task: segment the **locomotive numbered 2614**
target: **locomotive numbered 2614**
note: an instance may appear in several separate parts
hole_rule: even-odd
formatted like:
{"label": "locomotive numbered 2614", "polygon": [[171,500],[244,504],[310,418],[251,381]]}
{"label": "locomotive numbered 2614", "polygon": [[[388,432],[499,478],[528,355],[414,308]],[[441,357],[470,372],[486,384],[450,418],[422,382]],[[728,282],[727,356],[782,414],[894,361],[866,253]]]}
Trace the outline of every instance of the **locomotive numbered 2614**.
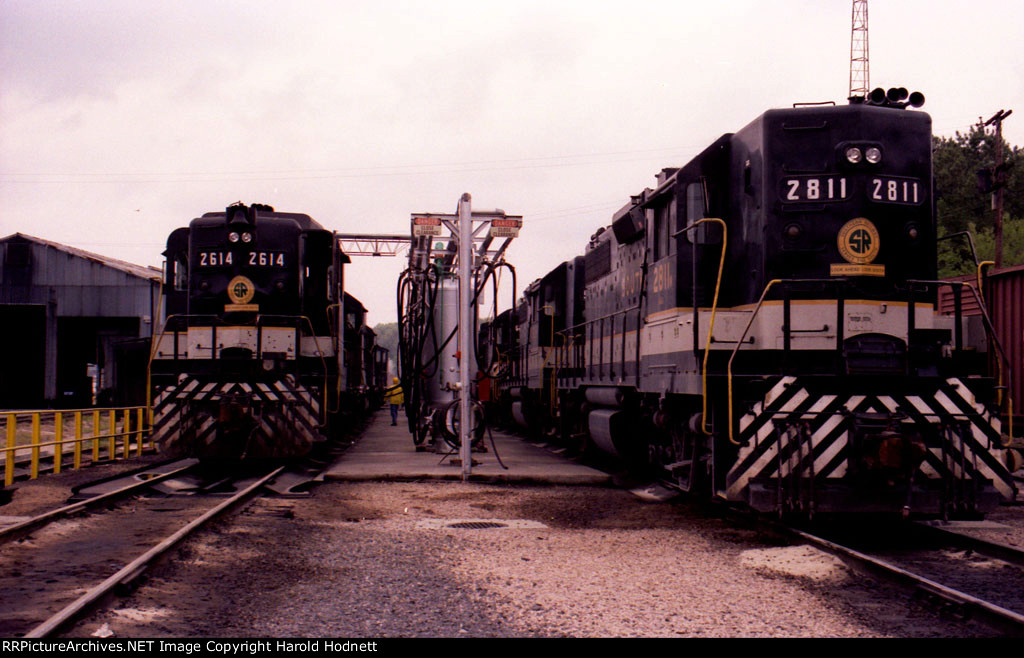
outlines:
{"label": "locomotive numbered 2614", "polygon": [[341,433],[347,420],[380,398],[386,373],[387,351],[376,345],[374,331],[365,325],[366,308],[344,290],[344,265],[350,262],[333,235],[306,214],[276,212],[270,206],[234,204],[222,212],[207,213],[169,235],[166,253],[165,295],[168,320],[154,347],[152,360],[154,437],[167,452],[216,459],[275,459],[305,454],[332,435]]}
{"label": "locomotive numbered 2614", "polygon": [[593,235],[584,255],[563,263],[528,288],[520,305],[490,322],[481,338],[508,363],[497,404],[508,417],[579,447],[592,446],[631,462],[653,465],[678,487],[773,512],[886,512],[929,515],[976,514],[1015,494],[997,406],[999,387],[986,373],[985,358],[966,337],[964,317],[937,314],[936,245],[930,116],[911,108],[895,90],[844,106],[805,106],[767,111],[737,133],[725,134],[683,167],[660,171],[656,186],[638,193]]}

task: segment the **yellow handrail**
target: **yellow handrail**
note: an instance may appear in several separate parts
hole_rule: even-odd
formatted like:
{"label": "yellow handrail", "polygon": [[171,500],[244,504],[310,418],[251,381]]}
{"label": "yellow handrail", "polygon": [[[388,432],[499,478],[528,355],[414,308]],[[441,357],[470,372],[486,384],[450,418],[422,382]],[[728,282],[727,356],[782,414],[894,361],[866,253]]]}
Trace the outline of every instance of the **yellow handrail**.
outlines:
{"label": "yellow handrail", "polygon": [[[707,425],[707,377],[708,361],[713,333],[721,282],[728,242],[727,226],[723,219],[717,218],[704,218],[695,222],[686,228],[674,233],[673,237],[694,229],[701,224],[707,222],[717,222],[722,226],[723,234],[721,253],[711,311],[710,323],[705,348],[702,366],[702,404],[701,429],[706,436],[712,434]],[[692,300],[695,313],[699,312],[696,299]],[[731,385],[730,387],[730,422],[731,420]],[[731,439],[731,426],[730,428],[730,441]]]}
{"label": "yellow handrail", "polygon": [[735,347],[727,365],[727,385],[729,440],[735,445],[740,445],[740,443],[734,439],[733,420],[733,400],[732,377],[732,367],[733,361],[748,333],[758,312],[761,307],[768,292],[772,286],[783,281],[780,279],[774,279],[768,282],[761,295],[742,334]]}
{"label": "yellow handrail", "polygon": [[[995,261],[985,261],[978,262],[976,275],[977,287],[977,298],[983,308],[986,304],[983,285],[983,268],[987,266],[995,266]],[[1002,389],[1003,385],[1003,370],[1002,363],[999,359],[995,359],[997,368],[997,405],[1001,406],[1003,397]],[[1010,419],[1011,437],[1012,435],[1012,399],[1010,402]]]}
{"label": "yellow handrail", "polygon": [[[978,290],[974,291],[970,284],[966,286],[971,289],[978,303],[984,319],[991,325],[991,321],[988,319],[983,292],[981,284],[981,271],[982,267],[989,264],[994,265],[993,261],[982,261],[978,267]],[[1003,362],[999,358],[995,358],[998,373],[997,378],[997,406],[1002,406],[1003,397]],[[1005,396],[1008,404],[1008,434],[1012,441],[1013,433],[1013,398],[1012,391],[1008,391],[1009,395]],[[1002,357],[1006,358],[998,339],[995,335],[994,327],[992,327],[991,338],[999,350]]]}
{"label": "yellow handrail", "polygon": [[987,266],[995,266],[995,261],[981,261],[977,266],[976,278],[977,280],[978,290],[981,301],[984,305],[984,298],[982,282],[982,269]]}

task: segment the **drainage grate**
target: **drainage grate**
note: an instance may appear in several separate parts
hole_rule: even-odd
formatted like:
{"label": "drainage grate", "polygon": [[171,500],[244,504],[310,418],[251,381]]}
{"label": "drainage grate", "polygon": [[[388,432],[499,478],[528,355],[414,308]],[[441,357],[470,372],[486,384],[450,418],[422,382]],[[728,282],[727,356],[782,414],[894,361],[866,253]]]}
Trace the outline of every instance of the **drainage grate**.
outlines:
{"label": "drainage grate", "polygon": [[471,518],[423,519],[416,522],[416,527],[431,530],[466,529],[502,529],[511,530],[534,529],[545,529],[547,526],[540,522],[531,520],[517,519]]}
{"label": "drainage grate", "polygon": [[508,526],[503,523],[480,521],[467,521],[465,522],[458,522],[447,525],[448,528],[469,529],[481,529],[504,528]]}

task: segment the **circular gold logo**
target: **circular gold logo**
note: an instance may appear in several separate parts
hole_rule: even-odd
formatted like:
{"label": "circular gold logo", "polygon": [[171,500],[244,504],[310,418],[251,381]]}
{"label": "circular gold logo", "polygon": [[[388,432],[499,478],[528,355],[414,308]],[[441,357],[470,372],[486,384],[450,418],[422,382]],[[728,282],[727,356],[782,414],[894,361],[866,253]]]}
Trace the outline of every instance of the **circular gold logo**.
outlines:
{"label": "circular gold logo", "polygon": [[837,241],[840,254],[847,262],[855,264],[869,264],[877,257],[880,247],[880,240],[878,231],[872,222],[865,218],[855,218],[844,225],[839,232]]}
{"label": "circular gold logo", "polygon": [[255,293],[255,288],[252,282],[246,276],[236,276],[229,282],[227,290],[228,295],[232,303],[237,304],[246,304],[251,301]]}

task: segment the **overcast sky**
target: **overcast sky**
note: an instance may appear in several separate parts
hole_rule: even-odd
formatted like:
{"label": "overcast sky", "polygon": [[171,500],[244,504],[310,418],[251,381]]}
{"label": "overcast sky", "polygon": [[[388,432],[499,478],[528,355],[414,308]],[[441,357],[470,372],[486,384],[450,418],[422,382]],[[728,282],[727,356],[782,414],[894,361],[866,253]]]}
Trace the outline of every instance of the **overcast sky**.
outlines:
{"label": "overcast sky", "polygon": [[[663,167],[682,165],[722,133],[736,131],[767,109],[807,101],[845,101],[849,83],[851,0],[673,2],[448,2],[258,1],[0,0],[0,236],[21,232],[145,265],[160,265],[164,241],[173,229],[239,200],[309,214],[330,229],[346,232],[408,233],[411,212],[454,212],[460,194],[470,192],[475,208],[498,208],[524,216],[524,229],[508,255],[519,271],[520,287],[582,251],[590,235]],[[870,85],[923,91],[936,134],[951,136],[1003,108],[1017,111],[1003,126],[1010,143],[1024,146],[1024,49],[1020,44],[1022,3],[981,0],[874,0],[870,1]],[[372,324],[395,319],[394,285],[405,259],[355,258],[347,273],[350,290],[370,308]]]}

